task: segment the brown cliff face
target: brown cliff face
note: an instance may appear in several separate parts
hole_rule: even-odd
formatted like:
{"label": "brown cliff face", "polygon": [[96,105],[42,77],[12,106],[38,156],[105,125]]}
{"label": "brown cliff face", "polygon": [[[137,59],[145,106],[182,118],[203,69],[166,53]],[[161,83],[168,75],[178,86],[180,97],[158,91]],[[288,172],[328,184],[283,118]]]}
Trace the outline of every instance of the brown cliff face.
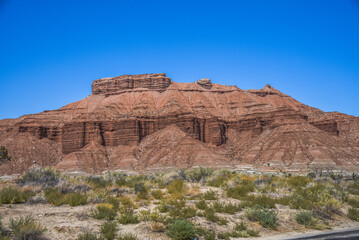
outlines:
{"label": "brown cliff face", "polygon": [[221,166],[235,166],[248,163],[260,167],[269,165],[281,169],[292,168],[303,169],[327,167],[359,170],[359,118],[337,113],[326,113],[301,103],[268,85],[260,90],[242,90],[237,87],[216,84],[207,79],[202,79],[194,83],[175,83],[164,74],[143,74],[141,75],[129,75],[95,80],[92,86],[93,93],[83,100],[69,104],[57,110],[23,116],[17,119],[0,120],[0,144],[7,147],[12,158],[12,162],[0,164],[0,172],[5,173],[20,172],[35,164],[44,166],[55,165],[62,170],[80,170],[90,172],[97,172],[109,169],[126,169],[143,170],[156,168],[189,167],[198,165]]}

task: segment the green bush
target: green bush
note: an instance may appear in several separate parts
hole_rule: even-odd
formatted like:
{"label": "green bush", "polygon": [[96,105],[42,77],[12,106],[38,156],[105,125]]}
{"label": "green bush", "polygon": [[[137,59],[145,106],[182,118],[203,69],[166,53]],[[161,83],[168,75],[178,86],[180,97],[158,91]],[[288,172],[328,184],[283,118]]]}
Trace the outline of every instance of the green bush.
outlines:
{"label": "green bush", "polygon": [[31,197],[35,195],[34,192],[30,191],[20,191],[19,189],[11,187],[6,187],[0,190],[0,204],[12,204],[25,203]]}
{"label": "green bush", "polygon": [[347,201],[350,206],[354,208],[359,208],[359,200],[358,198],[354,198],[350,197]]}
{"label": "green bush", "polygon": [[118,226],[117,228],[117,223],[115,222],[110,221],[106,221],[106,222],[102,224],[100,230],[102,234],[103,237],[107,240],[113,240],[117,236]]}
{"label": "green bush", "polygon": [[194,168],[189,170],[185,172],[185,177],[188,179],[193,182],[199,182],[202,180],[206,180],[206,178],[211,176],[213,172],[213,170],[212,168],[208,168],[201,167],[197,168]]}
{"label": "green bush", "polygon": [[41,226],[35,219],[30,216],[25,216],[27,217],[19,217],[18,219],[14,219],[10,218],[9,228],[10,228],[15,238],[15,240],[28,240],[33,239],[35,240],[40,238],[46,229]]}
{"label": "green bush", "polygon": [[64,194],[61,193],[59,189],[55,188],[49,188],[44,191],[45,198],[47,202],[56,206],[57,206],[61,205],[65,203],[65,198]]}
{"label": "green bush", "polygon": [[80,234],[77,238],[77,240],[103,240],[103,238],[95,236],[97,235],[89,232],[84,232],[86,233]]}
{"label": "green bush", "polygon": [[258,221],[263,227],[268,228],[275,230],[277,229],[277,214],[273,211],[262,207],[258,205],[257,205],[250,209],[247,209],[246,214],[247,218],[252,221]]}
{"label": "green bush", "polygon": [[215,214],[215,210],[212,208],[207,208],[204,213],[204,215],[206,219],[206,220],[217,223],[219,225],[225,225],[229,222],[224,218],[222,218],[218,216]]}
{"label": "green bush", "polygon": [[306,185],[312,181],[311,178],[302,176],[294,176],[292,177],[287,178],[287,182],[291,187],[296,188],[303,187],[308,186]]}
{"label": "green bush", "polygon": [[76,206],[83,205],[87,204],[87,196],[86,194],[78,193],[72,193],[62,194],[60,190],[61,189],[53,188],[49,188],[44,191],[45,198],[47,202],[52,204],[56,206],[59,206],[64,204],[68,204],[71,206]]}
{"label": "green bush", "polygon": [[159,200],[163,198],[163,194],[162,190],[158,189],[157,190],[153,190],[151,193],[151,194],[154,198]]}
{"label": "green bush", "polygon": [[193,240],[196,236],[196,229],[193,224],[187,221],[181,220],[175,220],[173,224],[169,226],[167,233],[166,231],[167,236],[171,238],[171,239],[180,240]]}
{"label": "green bush", "polygon": [[218,176],[216,176],[209,180],[207,183],[208,186],[218,187],[218,188],[224,185],[228,179],[228,177],[220,175]]}
{"label": "green bush", "polygon": [[250,192],[254,191],[254,185],[250,184],[246,184],[244,185],[240,185],[233,187],[229,188],[227,191],[227,196],[233,198],[238,199],[242,199]]}
{"label": "green bush", "polygon": [[206,192],[202,195],[202,198],[205,200],[217,200],[217,197],[216,192],[215,192],[211,190]]}
{"label": "green bush", "polygon": [[355,195],[359,195],[359,181],[358,183],[357,181],[353,183],[348,186],[347,191],[351,194]]}
{"label": "green bush", "polygon": [[113,206],[112,208],[116,211],[120,210],[119,209],[120,204],[120,200],[119,199],[115,197],[109,196],[108,198],[107,196],[106,202],[112,205]]}
{"label": "green bush", "polygon": [[101,176],[102,177],[95,176],[91,176],[86,179],[88,184],[92,186],[93,188],[98,189],[102,189],[107,187],[108,186],[112,185],[112,181],[106,180]]}
{"label": "green bush", "polygon": [[226,203],[215,201],[212,205],[212,207],[216,212],[223,213],[233,214],[241,210],[242,208],[243,207],[239,204]]}
{"label": "green bush", "polygon": [[216,235],[214,231],[210,230],[202,229],[204,228],[197,227],[196,231],[199,236],[203,236],[203,239],[206,240],[214,240],[216,239]]}
{"label": "green bush", "polygon": [[125,234],[120,234],[117,238],[117,240],[137,240],[137,236],[129,233]]}
{"label": "green bush", "polygon": [[148,191],[148,190],[143,182],[137,182],[139,183],[135,183],[134,186],[135,193],[137,194],[139,198],[143,199],[147,197]]}
{"label": "green bush", "polygon": [[359,221],[359,210],[355,208],[349,208],[348,211],[348,215],[347,213],[348,218],[355,221]]}
{"label": "green bush", "polygon": [[295,215],[295,219],[298,223],[307,227],[307,228],[311,228],[315,226],[316,225],[316,221],[314,217],[313,216],[312,212],[308,211],[303,211],[301,212],[300,212]]}
{"label": "green bush", "polygon": [[8,155],[8,151],[5,146],[0,146],[0,163],[7,162],[5,161],[10,161],[11,159],[12,158]]}
{"label": "green bush", "polygon": [[175,180],[170,184],[167,187],[168,192],[171,194],[175,195],[179,197],[183,196],[185,194],[186,190],[187,189],[186,184],[183,180],[177,180],[179,179]]}
{"label": "green bush", "polygon": [[107,203],[97,204],[95,211],[93,209],[91,215],[96,219],[114,220],[117,214],[117,213],[112,204]]}
{"label": "green bush", "polygon": [[197,201],[195,204],[196,207],[201,210],[204,210],[208,207],[205,200],[199,200],[201,201]]}
{"label": "green bush", "polygon": [[255,196],[253,195],[249,195],[243,198],[245,201],[244,205],[248,207],[252,207],[255,205],[259,205],[265,208],[275,208],[276,200],[268,196],[264,195]]}
{"label": "green bush", "polygon": [[195,208],[191,207],[185,207],[181,205],[176,205],[169,209],[169,215],[172,217],[182,219],[186,219],[191,218],[197,215],[197,211]]}
{"label": "green bush", "polygon": [[124,224],[134,224],[139,223],[139,219],[138,218],[134,213],[132,209],[127,209],[127,210],[120,214],[119,218],[118,219],[119,223]]}
{"label": "green bush", "polygon": [[71,206],[76,206],[83,205],[87,204],[87,198],[86,194],[76,193],[68,193],[70,194],[66,194],[65,201],[65,202]]}

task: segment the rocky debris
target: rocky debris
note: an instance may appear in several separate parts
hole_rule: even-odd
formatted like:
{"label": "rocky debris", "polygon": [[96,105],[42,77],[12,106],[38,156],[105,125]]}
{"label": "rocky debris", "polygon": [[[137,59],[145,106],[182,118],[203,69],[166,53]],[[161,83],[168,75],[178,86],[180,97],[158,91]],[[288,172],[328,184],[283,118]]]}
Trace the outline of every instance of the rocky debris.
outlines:
{"label": "rocky debris", "polygon": [[302,169],[331,167],[353,171],[359,170],[359,118],[339,113],[327,113],[303,104],[269,85],[259,90],[242,90],[237,87],[216,84],[205,78],[193,83],[181,83],[173,82],[163,73],[158,74],[125,75],[117,77],[95,80],[92,86],[93,93],[84,99],[67,105],[57,110],[22,116],[17,119],[5,119],[0,121],[0,145],[4,145],[9,151],[10,161],[0,165],[0,174],[18,173],[35,166],[55,166],[59,169],[69,171],[101,172],[105,170],[116,170],[137,171],[187,167],[202,165],[217,167],[234,167],[245,164],[259,167],[281,169]]}

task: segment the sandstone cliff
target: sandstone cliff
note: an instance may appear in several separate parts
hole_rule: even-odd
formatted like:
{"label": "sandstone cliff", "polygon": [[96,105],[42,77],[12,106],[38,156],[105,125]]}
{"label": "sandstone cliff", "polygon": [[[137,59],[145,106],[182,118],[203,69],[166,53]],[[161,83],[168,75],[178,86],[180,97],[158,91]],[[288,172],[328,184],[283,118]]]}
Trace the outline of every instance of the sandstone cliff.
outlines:
{"label": "sandstone cliff", "polygon": [[80,101],[69,104],[57,110],[22,116],[17,119],[0,120],[0,144],[7,147],[12,158],[12,162],[0,164],[0,173],[20,172],[35,164],[45,166],[54,165],[63,170],[81,170],[89,172],[97,172],[109,169],[123,169],[146,170],[153,168],[165,168],[188,167],[200,165],[235,167],[242,164],[251,164],[258,167],[269,165],[281,169],[292,168],[303,169],[332,167],[353,170],[359,170],[359,118],[338,113],[327,113],[303,104],[269,85],[259,90],[242,90],[235,86],[226,86],[213,83],[208,79],[202,79],[194,83],[176,83],[162,73],[157,74],[127,75],[96,80],[92,84],[92,94]]}

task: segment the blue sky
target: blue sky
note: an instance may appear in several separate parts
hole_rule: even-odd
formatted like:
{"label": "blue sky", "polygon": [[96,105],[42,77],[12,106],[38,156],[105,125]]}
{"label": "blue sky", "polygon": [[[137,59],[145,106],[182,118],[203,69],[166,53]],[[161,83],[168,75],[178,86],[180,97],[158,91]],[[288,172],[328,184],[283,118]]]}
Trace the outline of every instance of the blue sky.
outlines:
{"label": "blue sky", "polygon": [[98,1],[61,0],[53,1],[0,0],[0,87],[0,119],[17,117],[26,114],[56,109],[69,103],[84,98],[91,93],[91,83],[95,79],[120,75],[164,72],[176,82],[192,82],[205,77],[219,84],[235,85],[243,89],[259,89],[268,83],[283,92],[306,104],[328,111],[339,111],[359,117],[359,0],[341,0],[243,1],[176,1],[138,0]]}

